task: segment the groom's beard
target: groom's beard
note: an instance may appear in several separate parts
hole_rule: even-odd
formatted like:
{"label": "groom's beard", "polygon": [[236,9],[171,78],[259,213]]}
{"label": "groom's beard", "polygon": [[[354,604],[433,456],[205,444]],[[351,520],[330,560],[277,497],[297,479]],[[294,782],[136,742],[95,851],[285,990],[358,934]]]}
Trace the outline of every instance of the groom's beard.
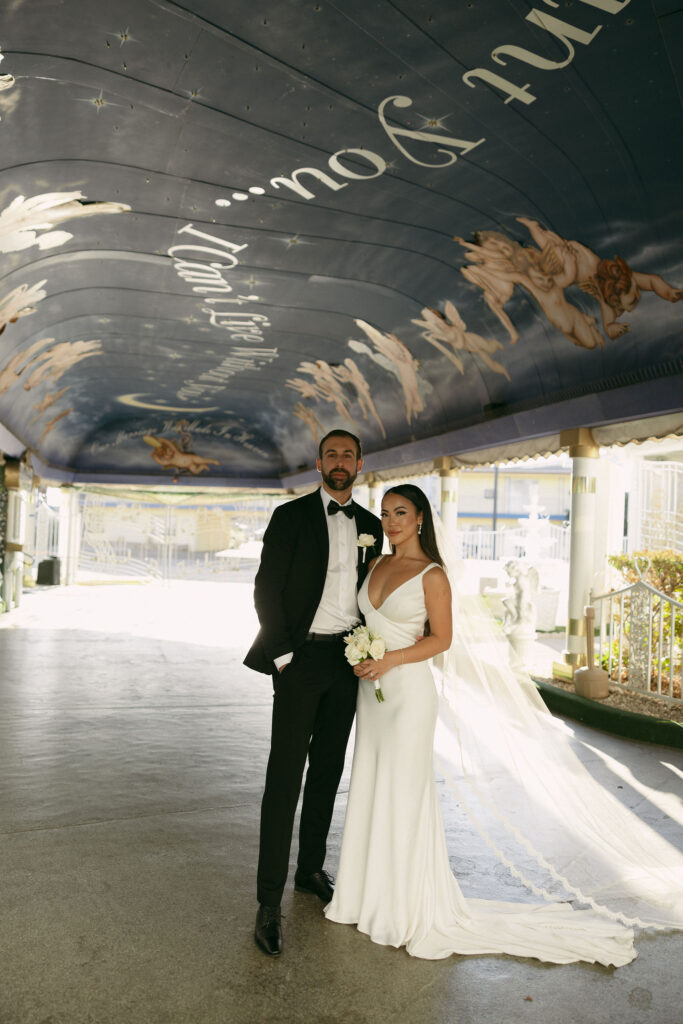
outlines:
{"label": "groom's beard", "polygon": [[342,491],[351,488],[356,478],[357,474],[351,475],[348,471],[340,469],[335,469],[326,474],[321,472],[323,481],[330,490],[338,491]]}

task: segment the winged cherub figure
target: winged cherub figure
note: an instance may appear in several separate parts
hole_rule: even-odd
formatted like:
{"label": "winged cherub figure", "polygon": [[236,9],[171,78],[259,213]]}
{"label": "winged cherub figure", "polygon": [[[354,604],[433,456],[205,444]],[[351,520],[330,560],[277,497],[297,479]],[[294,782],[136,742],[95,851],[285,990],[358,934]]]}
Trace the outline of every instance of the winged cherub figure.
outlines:
{"label": "winged cherub figure", "polygon": [[202,457],[190,452],[181,451],[177,444],[171,440],[150,435],[144,435],[143,440],[153,448],[152,457],[162,468],[175,468],[186,471],[193,475],[198,475],[202,472],[208,471],[210,465],[219,465],[218,460]]}
{"label": "winged cherub figure", "polygon": [[595,325],[595,318],[584,313],[566,299],[563,288],[567,285],[558,279],[563,270],[562,261],[552,248],[541,251],[533,247],[523,247],[500,232],[492,231],[475,232],[475,243],[469,243],[457,235],[455,240],[468,249],[468,257],[472,262],[460,270],[464,277],[483,289],[485,301],[507,329],[513,344],[519,336],[503,307],[512,295],[516,284],[531,294],[548,320],[575,345],[589,349],[603,346],[605,340]]}
{"label": "winged cherub figure", "polygon": [[683,299],[683,289],[671,286],[659,275],[633,271],[625,261],[616,254],[613,259],[602,258],[578,241],[564,239],[552,231],[543,228],[537,221],[521,217],[518,221],[527,227],[536,245],[557,264],[556,280],[562,289],[574,284],[596,299],[600,305],[603,328],[610,339],[617,339],[630,330],[629,325],[616,322],[619,316],[634,309],[640,300],[642,291],[652,291],[660,298],[673,303]]}

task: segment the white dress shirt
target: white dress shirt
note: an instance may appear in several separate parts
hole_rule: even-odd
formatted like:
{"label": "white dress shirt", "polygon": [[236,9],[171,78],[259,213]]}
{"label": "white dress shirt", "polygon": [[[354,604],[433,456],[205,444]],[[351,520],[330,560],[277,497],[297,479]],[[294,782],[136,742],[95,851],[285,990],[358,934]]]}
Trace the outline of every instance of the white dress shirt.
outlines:
{"label": "white dress shirt", "polygon": [[[322,487],[320,493],[324,508],[329,540],[329,559],[322,596],[310,628],[311,633],[334,634],[349,631],[360,619],[357,598],[357,562],[358,558],[357,535],[355,520],[339,512],[333,515],[326,514],[329,502],[336,499]],[[279,669],[290,662],[293,656],[291,652],[275,658],[275,665]],[[346,505],[351,505],[350,498]]]}

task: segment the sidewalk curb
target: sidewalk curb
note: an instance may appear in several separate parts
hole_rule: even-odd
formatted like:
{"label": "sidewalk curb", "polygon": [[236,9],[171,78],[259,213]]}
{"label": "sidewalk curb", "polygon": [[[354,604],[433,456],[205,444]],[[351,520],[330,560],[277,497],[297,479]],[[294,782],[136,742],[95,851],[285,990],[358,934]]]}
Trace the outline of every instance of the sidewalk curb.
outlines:
{"label": "sidewalk curb", "polygon": [[603,705],[597,702],[566,691],[539,680],[534,679],[543,700],[550,711],[563,715],[603,731],[635,740],[683,749],[683,725]]}

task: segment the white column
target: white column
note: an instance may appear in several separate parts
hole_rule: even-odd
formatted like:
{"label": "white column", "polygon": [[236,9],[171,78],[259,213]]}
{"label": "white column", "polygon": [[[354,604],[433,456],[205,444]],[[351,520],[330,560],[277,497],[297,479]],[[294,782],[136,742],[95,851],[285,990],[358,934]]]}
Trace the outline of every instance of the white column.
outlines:
{"label": "white column", "polygon": [[459,470],[443,469],[440,471],[441,493],[441,508],[440,513],[444,528],[449,538],[453,539],[457,530],[458,510],[458,485]]}
{"label": "white column", "polygon": [[70,564],[69,583],[76,583],[78,578],[78,564],[80,555],[80,551],[82,528],[82,522],[80,496],[78,490],[72,493],[72,513],[70,519],[70,529],[69,560]]}
{"label": "white column", "polygon": [[369,508],[370,496],[369,488],[367,482],[363,482],[362,484],[355,484],[353,488],[353,498],[358,504],[367,509]]}
{"label": "white column", "polygon": [[60,491],[61,497],[59,512],[59,544],[58,553],[60,561],[60,583],[65,586],[76,582],[78,555],[80,544],[80,521],[79,498],[78,492],[69,487],[62,487]]}
{"label": "white column", "polygon": [[38,564],[46,557],[48,541],[48,533],[49,515],[47,503],[42,500],[36,512],[36,525],[34,577],[37,571]]}
{"label": "white column", "polygon": [[379,517],[381,513],[381,504],[382,494],[388,485],[382,481],[371,477],[368,482],[369,486],[369,497],[368,508],[372,512]]}
{"label": "white column", "polygon": [[627,517],[628,535],[628,554],[642,549],[641,539],[643,510],[642,512],[643,496],[641,485],[642,469],[642,460],[637,456],[625,451],[624,455],[626,462],[626,479],[625,488],[628,495],[628,513]]}
{"label": "white column", "polygon": [[595,525],[597,510],[597,462],[599,450],[589,429],[580,428],[575,430],[561,432],[561,444],[569,444],[569,453],[572,459],[572,469],[568,606],[568,622],[566,638],[566,647],[563,653],[564,662],[573,668],[586,664],[586,653],[584,608],[588,603],[594,575]]}
{"label": "white column", "polygon": [[597,488],[596,507],[600,510],[596,522],[596,531],[592,588],[595,594],[602,593],[609,589],[611,574],[608,561],[609,556],[621,553],[623,549],[626,481],[624,463],[619,452],[601,457],[597,464]]}
{"label": "white column", "polygon": [[23,551],[25,540],[27,495],[32,485],[32,473],[15,460],[7,460],[5,468],[5,482],[8,492],[7,525],[5,544],[5,558],[2,583],[3,595],[7,612],[20,605],[23,586],[23,570],[24,560]]}

